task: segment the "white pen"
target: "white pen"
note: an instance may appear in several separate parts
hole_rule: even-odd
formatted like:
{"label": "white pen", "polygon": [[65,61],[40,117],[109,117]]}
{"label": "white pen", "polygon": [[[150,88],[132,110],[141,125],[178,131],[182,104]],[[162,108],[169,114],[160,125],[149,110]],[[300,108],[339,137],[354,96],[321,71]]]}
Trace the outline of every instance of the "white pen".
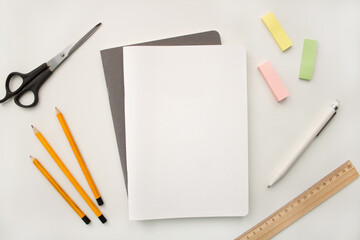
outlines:
{"label": "white pen", "polygon": [[285,160],[276,170],[268,185],[268,188],[273,185],[282,178],[285,174],[310,144],[321,132],[331,120],[335,115],[340,104],[337,99],[336,102],[329,106],[326,110],[314,124],[309,130],[306,134],[290,152],[284,160]]}

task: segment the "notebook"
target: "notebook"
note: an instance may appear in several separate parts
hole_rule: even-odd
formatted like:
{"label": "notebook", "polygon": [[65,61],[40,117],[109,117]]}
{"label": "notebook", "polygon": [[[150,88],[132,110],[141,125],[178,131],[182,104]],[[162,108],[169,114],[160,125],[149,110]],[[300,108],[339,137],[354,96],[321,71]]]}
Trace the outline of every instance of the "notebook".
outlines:
{"label": "notebook", "polygon": [[170,218],[244,216],[248,211],[248,151],[246,53],[245,48],[241,46],[136,46],[124,48],[124,73],[126,148],[128,179],[129,220],[142,220]]}
{"label": "notebook", "polygon": [[[102,50],[101,54],[104,72],[108,93],[114,128],[116,136],[118,148],[126,189],[127,191],[127,174],[126,153],[125,130],[124,104],[123,69],[123,47],[118,47]],[[209,45],[220,45],[221,43],[219,32],[214,31],[204,32],[181,36],[159,40],[136,44],[134,45]]]}

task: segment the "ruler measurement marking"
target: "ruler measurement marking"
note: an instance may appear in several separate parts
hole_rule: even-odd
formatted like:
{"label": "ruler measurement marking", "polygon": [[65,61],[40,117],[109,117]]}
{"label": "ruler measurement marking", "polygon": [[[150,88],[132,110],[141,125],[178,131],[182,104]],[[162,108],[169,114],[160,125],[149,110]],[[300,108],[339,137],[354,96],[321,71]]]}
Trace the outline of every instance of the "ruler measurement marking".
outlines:
{"label": "ruler measurement marking", "polygon": [[357,178],[360,176],[350,161],[348,161],[342,165],[317,182],[312,186],[299,195],[259,223],[235,239],[238,240],[252,240],[258,239],[265,240],[271,238],[312,210],[335,194]]}

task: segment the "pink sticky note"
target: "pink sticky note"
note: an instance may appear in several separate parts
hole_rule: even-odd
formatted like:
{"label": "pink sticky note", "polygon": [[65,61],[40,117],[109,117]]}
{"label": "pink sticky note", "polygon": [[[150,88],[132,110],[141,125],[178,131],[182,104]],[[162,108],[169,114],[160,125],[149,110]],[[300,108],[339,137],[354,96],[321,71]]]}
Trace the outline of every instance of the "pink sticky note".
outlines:
{"label": "pink sticky note", "polygon": [[276,100],[279,102],[283,100],[290,95],[289,94],[289,93],[282,82],[277,74],[269,61],[266,62],[258,66],[258,68],[260,72],[270,88]]}

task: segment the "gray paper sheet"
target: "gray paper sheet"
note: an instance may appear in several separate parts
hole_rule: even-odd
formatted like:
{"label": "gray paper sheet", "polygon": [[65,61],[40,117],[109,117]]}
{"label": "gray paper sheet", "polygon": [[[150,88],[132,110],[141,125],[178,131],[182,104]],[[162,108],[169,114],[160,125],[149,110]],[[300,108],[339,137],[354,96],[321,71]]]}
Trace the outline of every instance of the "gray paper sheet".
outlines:
{"label": "gray paper sheet", "polygon": [[[126,189],[127,191],[128,185],[126,151],[125,128],[124,101],[124,85],[123,62],[123,47],[117,47],[115,48],[101,50],[101,54],[107,88],[113,121],[122,168]],[[161,46],[184,45],[221,45],[221,41],[219,33],[215,31],[210,31],[193,34],[159,40],[142,43],[131,45],[132,46],[138,45],[145,46]]]}

